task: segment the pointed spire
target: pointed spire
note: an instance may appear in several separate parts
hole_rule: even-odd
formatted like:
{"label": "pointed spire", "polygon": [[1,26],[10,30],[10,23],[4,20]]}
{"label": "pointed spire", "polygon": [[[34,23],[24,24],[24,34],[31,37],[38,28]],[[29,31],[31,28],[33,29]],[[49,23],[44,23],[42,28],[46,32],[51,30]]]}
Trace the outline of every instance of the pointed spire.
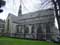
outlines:
{"label": "pointed spire", "polygon": [[23,1],[20,0],[20,4],[18,14],[18,16],[21,16],[22,14],[22,6],[21,2]]}

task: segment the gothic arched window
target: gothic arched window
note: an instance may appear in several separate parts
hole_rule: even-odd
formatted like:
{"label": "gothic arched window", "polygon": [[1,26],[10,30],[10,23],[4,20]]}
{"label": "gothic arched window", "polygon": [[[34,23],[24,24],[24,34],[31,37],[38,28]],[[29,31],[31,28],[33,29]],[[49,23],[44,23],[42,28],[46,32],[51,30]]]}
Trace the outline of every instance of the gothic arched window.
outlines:
{"label": "gothic arched window", "polygon": [[29,33],[29,28],[26,26],[24,26],[24,33]]}
{"label": "gothic arched window", "polygon": [[32,33],[34,33],[34,24],[32,27]]}

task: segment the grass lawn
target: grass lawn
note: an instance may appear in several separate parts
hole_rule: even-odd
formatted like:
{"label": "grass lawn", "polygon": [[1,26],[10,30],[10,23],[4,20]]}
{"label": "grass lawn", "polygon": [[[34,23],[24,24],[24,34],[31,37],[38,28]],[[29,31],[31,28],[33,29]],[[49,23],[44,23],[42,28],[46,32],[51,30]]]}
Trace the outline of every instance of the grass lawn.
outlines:
{"label": "grass lawn", "polygon": [[58,45],[58,44],[51,42],[41,41],[37,41],[27,40],[21,39],[17,39],[13,38],[15,39],[6,37],[0,37],[0,45]]}

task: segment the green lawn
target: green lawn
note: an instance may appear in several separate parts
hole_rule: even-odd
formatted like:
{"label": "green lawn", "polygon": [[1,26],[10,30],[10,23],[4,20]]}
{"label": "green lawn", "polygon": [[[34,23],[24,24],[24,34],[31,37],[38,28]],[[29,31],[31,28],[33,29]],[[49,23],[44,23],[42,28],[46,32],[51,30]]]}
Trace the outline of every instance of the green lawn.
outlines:
{"label": "green lawn", "polygon": [[59,45],[57,44],[52,42],[40,41],[35,41],[29,40],[17,39],[13,38],[15,39],[11,38],[5,37],[0,37],[0,45]]}

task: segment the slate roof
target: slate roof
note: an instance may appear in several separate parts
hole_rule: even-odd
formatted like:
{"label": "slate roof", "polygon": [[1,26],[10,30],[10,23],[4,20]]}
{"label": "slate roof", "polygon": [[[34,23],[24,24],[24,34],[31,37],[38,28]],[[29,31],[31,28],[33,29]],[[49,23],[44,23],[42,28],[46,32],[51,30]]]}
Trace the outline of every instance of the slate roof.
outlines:
{"label": "slate roof", "polygon": [[36,17],[46,16],[49,15],[53,15],[54,17],[54,14],[53,9],[49,9],[45,10],[41,10],[34,12],[33,12],[26,14],[22,14],[22,16],[16,16],[10,13],[9,12],[9,17],[11,17],[11,20],[14,22],[19,22],[21,20],[28,19]]}
{"label": "slate roof", "polygon": [[5,21],[1,19],[0,18],[0,23],[5,23]]}

